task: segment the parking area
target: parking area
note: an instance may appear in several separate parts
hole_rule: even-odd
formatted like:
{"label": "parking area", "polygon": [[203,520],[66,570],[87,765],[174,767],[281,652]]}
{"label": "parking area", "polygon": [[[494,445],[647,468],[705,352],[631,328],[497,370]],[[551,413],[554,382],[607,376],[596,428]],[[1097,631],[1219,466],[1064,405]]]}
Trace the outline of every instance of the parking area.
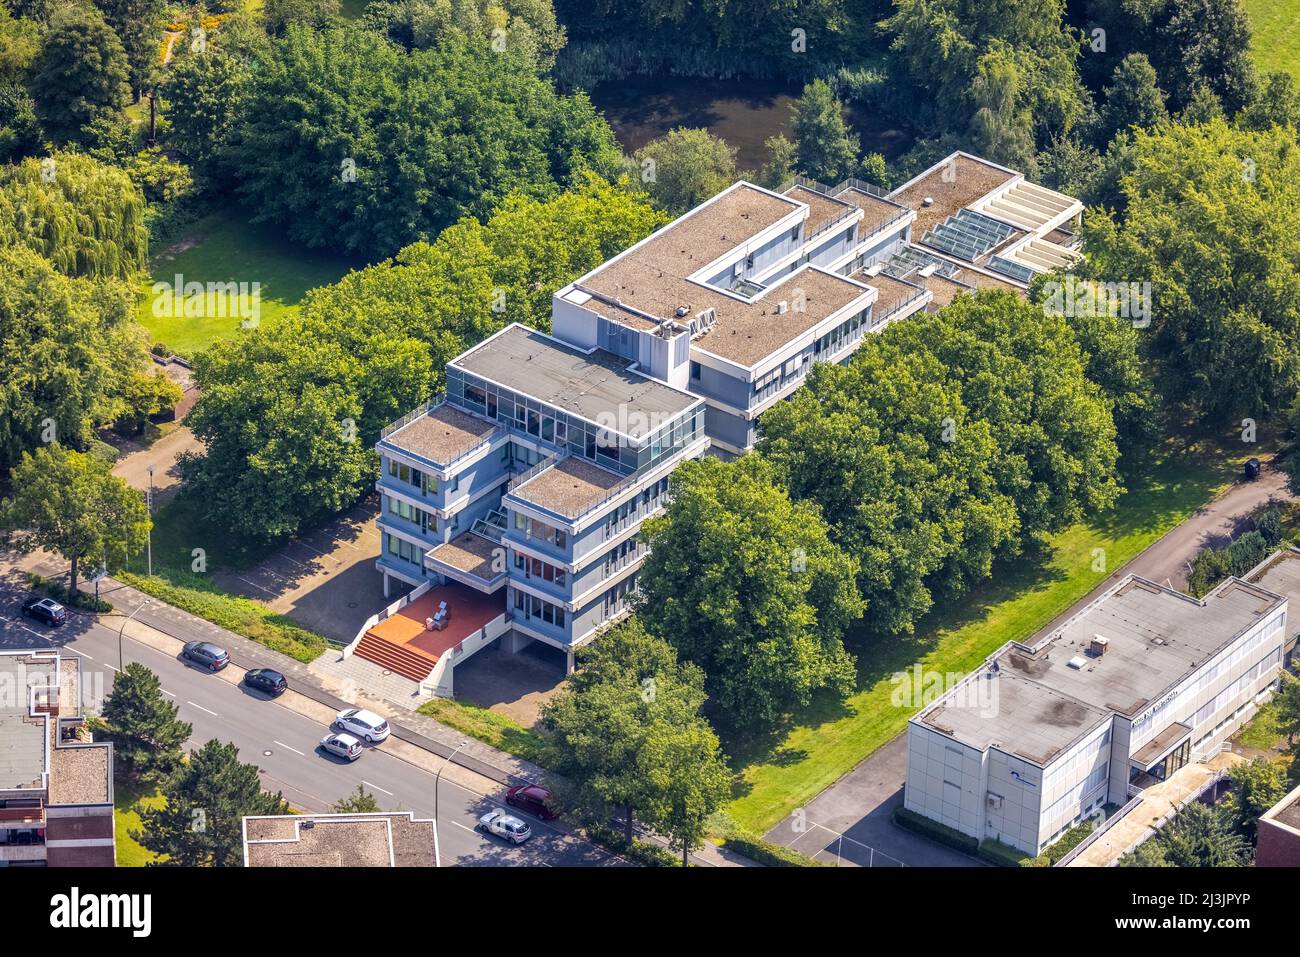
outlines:
{"label": "parking area", "polygon": [[235,572],[218,572],[214,577],[222,588],[259,601],[315,631],[340,642],[351,642],[365,619],[401,595],[400,589],[385,599],[381,574],[373,567],[380,551],[380,535],[375,524],[379,498],[374,492],[351,509],[300,538],[294,539],[258,565]]}
{"label": "parking area", "polygon": [[906,770],[906,734],[883,746],[803,808],[798,809],[766,834],[767,840],[793,848],[824,863],[845,866],[872,867],[924,866],[931,867],[980,867],[984,863],[898,826],[892,821],[893,810],[902,804]]}

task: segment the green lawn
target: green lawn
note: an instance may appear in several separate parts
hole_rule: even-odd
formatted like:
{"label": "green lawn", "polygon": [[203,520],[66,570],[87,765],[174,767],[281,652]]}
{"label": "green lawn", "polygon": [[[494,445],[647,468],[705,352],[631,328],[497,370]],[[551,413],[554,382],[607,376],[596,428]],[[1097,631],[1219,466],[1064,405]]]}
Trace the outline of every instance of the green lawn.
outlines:
{"label": "green lawn", "polygon": [[115,782],[115,810],[114,817],[117,867],[144,867],[159,856],[146,849],[130,837],[130,832],[140,828],[141,822],[138,809],[143,806],[158,807],[164,801],[159,793],[143,796],[120,783]]}
{"label": "green lawn", "polygon": [[[747,829],[762,834],[901,732],[917,707],[890,701],[898,686],[891,677],[919,661],[926,673],[963,674],[977,666],[987,655],[1007,641],[1027,637],[1079,600],[1102,580],[1196,510],[1229,481],[1241,460],[1212,462],[1186,455],[1166,460],[1144,479],[1130,482],[1132,488],[1111,511],[1052,537],[1045,550],[996,569],[992,579],[953,607],[937,609],[921,623],[914,641],[853,636],[848,642],[859,661],[858,691],[843,702],[820,701],[799,717],[792,728],[766,739],[724,742],[741,776],[727,814]],[[1106,571],[1094,571],[1095,549],[1104,549]]]}
{"label": "green lawn", "polygon": [[258,323],[270,323],[296,308],[308,290],[332,282],[364,263],[327,252],[302,248],[287,241],[278,227],[249,224],[247,213],[235,207],[203,217],[166,249],[155,250],[150,265],[153,275],[143,283],[138,317],[155,343],[160,342],[179,354],[193,355],[220,338],[233,337],[242,321],[237,314],[201,316],[167,315],[167,296],[156,296],[152,290],[154,282],[173,284],[178,273],[186,284],[193,282],[247,283],[248,293],[258,292]]}
{"label": "green lawn", "polygon": [[1253,35],[1252,49],[1256,64],[1262,72],[1285,71],[1300,79],[1300,0],[1243,0],[1243,5],[1251,20]]}

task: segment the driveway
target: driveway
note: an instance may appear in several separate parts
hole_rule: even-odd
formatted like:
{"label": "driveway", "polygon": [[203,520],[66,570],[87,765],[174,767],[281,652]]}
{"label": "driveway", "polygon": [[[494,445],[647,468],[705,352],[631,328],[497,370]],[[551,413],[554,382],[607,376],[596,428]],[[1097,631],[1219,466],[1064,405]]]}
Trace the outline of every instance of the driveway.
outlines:
{"label": "driveway", "polygon": [[203,445],[186,426],[180,426],[143,449],[128,441],[123,441],[122,454],[111,471],[134,488],[145,490],[150,486],[149,467],[153,467],[154,508],[158,508],[178,490],[181,481],[176,470],[177,459],[183,452],[199,452]]}
{"label": "driveway", "polygon": [[[862,866],[883,866],[882,853],[908,866],[978,866],[982,863],[892,824],[891,811],[902,803],[906,772],[906,732],[861,761],[855,768],[767,833],[767,839],[796,849],[829,863],[835,862],[838,849],[841,863]],[[1258,481],[1239,482],[1162,537],[1039,632],[1050,630],[1092,601],[1130,572],[1176,588],[1185,588],[1188,564],[1203,547],[1225,544],[1255,510],[1271,500],[1290,502],[1298,500],[1286,488],[1286,476],[1266,463]]]}

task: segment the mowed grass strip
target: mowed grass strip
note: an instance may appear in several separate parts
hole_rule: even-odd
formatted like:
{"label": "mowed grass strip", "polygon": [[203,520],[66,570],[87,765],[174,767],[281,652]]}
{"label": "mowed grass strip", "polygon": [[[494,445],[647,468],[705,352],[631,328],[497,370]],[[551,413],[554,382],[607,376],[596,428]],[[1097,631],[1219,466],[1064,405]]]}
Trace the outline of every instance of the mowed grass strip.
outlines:
{"label": "mowed grass strip", "polygon": [[[162,343],[174,352],[191,357],[221,338],[234,338],[240,329],[241,318],[235,296],[222,297],[202,307],[203,315],[186,315],[184,309],[178,311],[174,300],[166,302],[179,274],[185,283],[240,283],[250,296],[257,290],[257,325],[269,324],[296,310],[309,289],[332,283],[364,263],[327,251],[309,249],[290,243],[276,226],[250,224],[247,213],[234,207],[198,219],[180,238],[165,249],[155,250],[150,265],[152,276],[142,282],[137,317],[155,343]],[[155,294],[155,283],[169,283],[168,289]]]}
{"label": "mowed grass strip", "polygon": [[[844,702],[818,702],[775,739],[724,742],[741,777],[726,814],[747,829],[762,834],[903,731],[916,706],[895,703],[898,672],[909,672],[918,661],[925,674],[965,674],[1006,641],[1026,638],[1088,594],[1092,589],[1226,487],[1241,458],[1208,464],[1197,456],[1166,459],[1144,478],[1130,482],[1130,489],[1110,511],[1049,538],[1044,549],[996,568],[992,579],[951,607],[936,608],[921,624],[913,641],[852,636],[847,643],[859,659],[859,690]],[[1104,566],[1099,566],[1097,548],[1104,552]]]}
{"label": "mowed grass strip", "polygon": [[1261,72],[1286,71],[1300,80],[1300,0],[1243,0],[1243,5],[1251,21],[1252,33],[1252,54]]}

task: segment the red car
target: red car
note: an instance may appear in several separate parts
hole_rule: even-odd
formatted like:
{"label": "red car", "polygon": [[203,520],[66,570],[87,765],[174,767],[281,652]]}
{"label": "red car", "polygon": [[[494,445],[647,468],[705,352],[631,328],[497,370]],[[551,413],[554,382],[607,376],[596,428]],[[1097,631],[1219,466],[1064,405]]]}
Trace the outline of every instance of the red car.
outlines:
{"label": "red car", "polygon": [[558,816],[555,811],[551,809],[552,795],[548,789],[535,785],[523,785],[510,788],[506,794],[506,802],[510,805],[545,820],[552,820]]}

